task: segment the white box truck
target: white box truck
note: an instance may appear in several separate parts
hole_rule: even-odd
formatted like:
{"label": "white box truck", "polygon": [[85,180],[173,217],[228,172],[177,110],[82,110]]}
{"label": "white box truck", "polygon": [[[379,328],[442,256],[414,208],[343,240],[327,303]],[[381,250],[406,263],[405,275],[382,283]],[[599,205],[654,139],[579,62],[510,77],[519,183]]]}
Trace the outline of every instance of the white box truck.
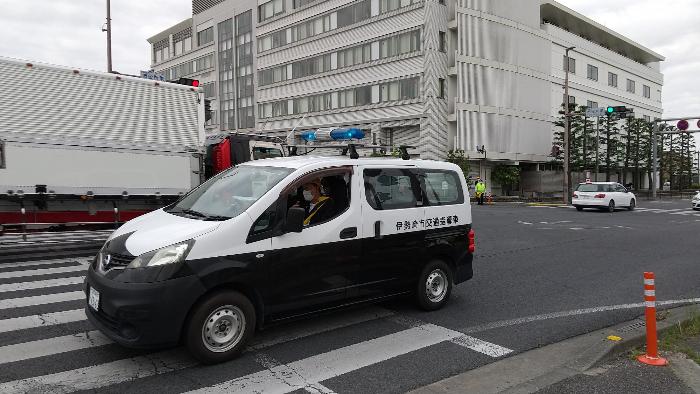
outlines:
{"label": "white box truck", "polygon": [[27,62],[0,57],[0,67],[5,93],[0,96],[0,223],[43,223],[126,220],[166,204],[199,184],[203,179],[205,135],[204,128],[204,98],[198,87],[163,82],[116,74],[89,71]]}

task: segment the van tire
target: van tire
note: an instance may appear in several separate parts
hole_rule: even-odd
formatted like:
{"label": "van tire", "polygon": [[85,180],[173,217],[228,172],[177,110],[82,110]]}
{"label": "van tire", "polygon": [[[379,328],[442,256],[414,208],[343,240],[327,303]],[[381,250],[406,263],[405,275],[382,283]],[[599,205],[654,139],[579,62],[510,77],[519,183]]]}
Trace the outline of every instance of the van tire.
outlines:
{"label": "van tire", "polygon": [[576,210],[580,212],[581,211],[583,211],[583,207],[581,206],[575,206]]}
{"label": "van tire", "polygon": [[[247,297],[236,291],[227,290],[216,292],[199,301],[193,308],[189,319],[186,324],[185,339],[185,344],[192,356],[204,364],[214,364],[230,360],[238,356],[245,347],[247,342],[253,335],[256,324],[256,316],[254,306]],[[205,333],[214,333],[214,329],[221,332],[215,337],[210,337]]]}
{"label": "van tire", "polygon": [[[433,311],[442,308],[447,302],[450,296],[453,285],[453,275],[452,270],[445,262],[438,260],[433,260],[425,266],[419,278],[416,295],[418,306],[422,309],[428,311]],[[429,283],[433,284],[430,287]]]}

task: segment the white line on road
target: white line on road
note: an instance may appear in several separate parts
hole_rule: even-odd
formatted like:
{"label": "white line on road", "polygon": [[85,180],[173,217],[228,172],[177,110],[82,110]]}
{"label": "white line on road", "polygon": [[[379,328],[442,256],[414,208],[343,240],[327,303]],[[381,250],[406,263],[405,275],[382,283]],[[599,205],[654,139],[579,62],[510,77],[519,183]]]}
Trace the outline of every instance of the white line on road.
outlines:
{"label": "white line on road", "polygon": [[28,290],[35,289],[53,287],[68,285],[79,284],[83,283],[84,277],[80,276],[81,277],[75,277],[51,279],[38,281],[23,282],[3,284],[0,284],[0,293],[4,292]]}
{"label": "white line on road", "polygon": [[85,294],[81,291],[73,291],[75,292],[53,293],[55,294],[42,295],[26,297],[0,300],[0,310],[7,309],[48,304],[69,301],[81,300],[85,298]]}
{"label": "white line on road", "polygon": [[[436,344],[456,338],[464,334],[431,324],[427,324],[338,349],[248,375],[212,386],[193,391],[190,393],[216,393],[247,392],[285,393],[301,389],[334,377]],[[291,369],[295,374],[287,374]]]}
{"label": "white line on road", "polygon": [[[580,309],[529,316],[514,319],[504,320],[487,323],[481,325],[460,329],[461,332],[468,333],[472,333],[481,332],[493,329],[539,321],[572,316],[620,310],[641,308],[645,306],[645,303],[635,303],[631,304],[624,304]],[[662,306],[684,304],[691,304],[700,303],[700,298],[661,301],[657,301],[657,306]]]}
{"label": "white line on road", "polygon": [[0,347],[0,364],[4,364],[14,362],[58,354],[71,351],[101,346],[114,343],[98,331],[90,331],[76,334],[39,340]]}
{"label": "white line on road", "polygon": [[72,310],[34,315],[20,317],[0,320],[0,333],[32,328],[69,323],[87,319],[83,309],[78,309],[76,310]]}
{"label": "white line on road", "polygon": [[66,393],[83,390],[93,390],[103,387],[147,377],[179,370],[196,365],[196,361],[184,354],[180,348],[168,351],[130,358],[52,374],[12,381],[0,384],[0,393],[6,394],[34,392]]}
{"label": "white line on road", "polygon": [[85,265],[89,263],[90,258],[83,257],[81,258],[74,258],[58,259],[35,261],[29,262],[7,263],[0,263],[0,268],[30,267],[40,265],[49,265],[70,263],[81,264]]}
{"label": "white line on road", "polygon": [[76,266],[72,266],[60,267],[48,268],[29,270],[13,271],[7,272],[0,272],[0,279],[14,278],[32,276],[36,276],[53,274],[86,271],[88,267],[81,265]]}
{"label": "white line on road", "polygon": [[488,342],[466,335],[461,335],[451,340],[451,342],[489,356],[491,357],[498,358],[513,352],[513,350]]}

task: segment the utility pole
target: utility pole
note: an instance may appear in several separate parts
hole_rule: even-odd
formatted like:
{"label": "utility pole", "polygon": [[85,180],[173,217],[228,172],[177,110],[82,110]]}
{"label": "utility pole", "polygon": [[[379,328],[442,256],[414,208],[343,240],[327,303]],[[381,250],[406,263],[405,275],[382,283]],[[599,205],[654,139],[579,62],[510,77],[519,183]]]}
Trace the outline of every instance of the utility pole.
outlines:
{"label": "utility pole", "polygon": [[102,31],[107,33],[107,73],[113,73],[112,65],[111,42],[111,13],[110,0],[106,0],[106,10],[107,14],[106,19],[106,28],[103,26]]}
{"label": "utility pole", "polygon": [[564,148],[564,182],[563,203],[568,206],[569,200],[569,162],[570,158],[569,137],[570,120],[569,95],[569,74],[570,64],[569,52],[576,47],[568,47],[565,51],[565,76],[564,91],[565,99],[565,126],[563,142]]}

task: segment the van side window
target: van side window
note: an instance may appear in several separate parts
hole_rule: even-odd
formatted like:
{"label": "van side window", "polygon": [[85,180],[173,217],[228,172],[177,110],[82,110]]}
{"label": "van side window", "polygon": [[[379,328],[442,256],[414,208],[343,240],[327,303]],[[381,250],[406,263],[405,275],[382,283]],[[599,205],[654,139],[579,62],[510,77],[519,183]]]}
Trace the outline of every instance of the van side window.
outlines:
{"label": "van side window", "polygon": [[249,243],[258,241],[272,237],[272,231],[275,225],[276,212],[278,204],[275,203],[270,207],[257,218],[250,229],[246,242]]}
{"label": "van side window", "polygon": [[423,206],[420,185],[417,178],[411,169],[365,169],[363,174],[366,198],[370,206],[376,210],[387,210],[413,208]]}
{"label": "van side window", "polygon": [[463,204],[464,198],[461,183],[457,174],[452,171],[430,170],[424,170],[425,191],[430,205],[448,205]]}
{"label": "van side window", "polygon": [[[306,213],[305,227],[310,227],[330,221],[347,211],[350,205],[351,193],[350,183],[351,177],[349,173],[344,174],[329,175],[318,178],[312,178],[308,179],[293,190],[287,197],[287,209],[292,206],[296,206],[304,208]],[[304,197],[305,189],[312,199],[308,200]]]}

